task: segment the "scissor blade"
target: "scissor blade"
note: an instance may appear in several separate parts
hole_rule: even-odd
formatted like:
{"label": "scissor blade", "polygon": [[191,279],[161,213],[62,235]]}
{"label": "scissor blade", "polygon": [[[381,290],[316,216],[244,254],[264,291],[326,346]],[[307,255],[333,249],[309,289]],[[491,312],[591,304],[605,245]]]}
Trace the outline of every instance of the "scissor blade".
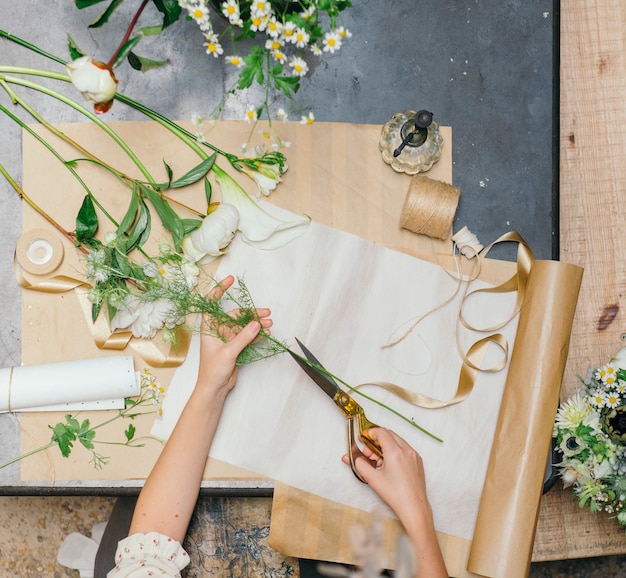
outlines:
{"label": "scissor blade", "polygon": [[[334,399],[338,392],[342,391],[338,384],[333,378],[307,363],[297,355],[291,351],[288,351],[294,359],[313,381],[332,399]],[[320,367],[323,367],[313,355],[300,341],[296,339],[297,343],[301,348],[306,358],[314,364]]]}

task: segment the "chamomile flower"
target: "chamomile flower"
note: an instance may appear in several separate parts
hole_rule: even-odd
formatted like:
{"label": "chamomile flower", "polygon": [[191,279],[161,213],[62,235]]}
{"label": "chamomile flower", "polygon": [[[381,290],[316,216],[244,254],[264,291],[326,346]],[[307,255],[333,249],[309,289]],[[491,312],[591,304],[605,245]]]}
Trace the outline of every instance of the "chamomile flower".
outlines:
{"label": "chamomile flower", "polygon": [[206,24],[209,20],[209,11],[207,6],[199,2],[196,3],[192,4],[191,3],[188,9],[189,16],[197,23],[202,26]]}
{"label": "chamomile flower", "polygon": [[266,30],[266,33],[272,38],[278,38],[282,32],[283,28],[283,24],[279,21],[273,16],[269,18]]}
{"label": "chamomile flower", "polygon": [[626,392],[626,382],[622,380],[618,380],[615,389],[617,393],[622,394]]}
{"label": "chamomile flower", "polygon": [[282,32],[282,37],[285,42],[294,43],[295,41],[296,24],[292,22],[288,22],[284,24]]}
{"label": "chamomile flower", "polygon": [[280,40],[276,38],[271,38],[266,40],[265,44],[265,48],[271,51],[279,51],[281,50],[283,46],[283,42]]}
{"label": "chamomile flower", "polygon": [[345,26],[340,26],[337,30],[337,32],[341,38],[352,38],[352,33],[347,29],[343,27]]}
{"label": "chamomile flower", "polygon": [[619,406],[621,401],[619,396],[615,393],[608,393],[606,394],[605,403],[606,407],[613,408],[615,408]]}
{"label": "chamomile flower", "polygon": [[313,112],[308,112],[308,116],[302,115],[300,122],[300,124],[305,124],[309,125],[314,123],[314,116]]}
{"label": "chamomile flower", "polygon": [[319,45],[315,44],[310,47],[312,53],[316,56],[320,56],[324,53],[323,52]]}
{"label": "chamomile flower", "polygon": [[596,389],[595,391],[590,392],[589,399],[590,404],[594,407],[599,408],[599,409],[605,406],[606,401],[606,397],[604,392],[600,390]]}
{"label": "chamomile flower", "polygon": [[278,62],[284,62],[286,59],[286,55],[280,50],[276,50],[272,52],[272,57]]}
{"label": "chamomile flower", "polygon": [[302,28],[296,28],[293,38],[293,41],[297,47],[302,48],[306,46],[309,40],[310,36],[308,32]]}
{"label": "chamomile flower", "polygon": [[311,4],[308,8],[300,13],[301,17],[308,20],[315,12],[316,7],[315,4]]}
{"label": "chamomile flower", "polygon": [[269,20],[268,16],[260,16],[256,15],[251,18],[251,23],[250,30],[255,31],[263,32],[267,26]]}
{"label": "chamomile flower", "polygon": [[251,7],[251,13],[256,16],[262,16],[260,17],[268,16],[271,12],[271,5],[269,0],[254,0]]}
{"label": "chamomile flower", "polygon": [[342,44],[341,37],[338,32],[332,31],[325,34],[323,41],[323,52],[329,52],[332,54],[340,49]]}
{"label": "chamomile flower", "polygon": [[306,62],[302,58],[298,57],[292,57],[289,63],[293,74],[297,76],[302,77],[306,75],[308,71],[308,66]]}
{"label": "chamomile flower", "polygon": [[228,62],[232,65],[237,68],[240,68],[244,66],[244,62],[242,58],[237,55],[234,55],[226,57],[227,62]]}
{"label": "chamomile flower", "polygon": [[[288,114],[283,108],[279,108],[277,111],[277,118],[282,121],[286,122],[288,118]],[[626,388],[626,383],[625,385],[625,390]]]}
{"label": "chamomile flower", "polygon": [[207,54],[211,55],[217,58],[224,52],[223,48],[219,42],[218,36],[214,34],[210,34],[205,37],[206,41],[204,44]]}
{"label": "chamomile flower", "polygon": [[232,24],[240,19],[240,9],[237,0],[227,0],[221,4],[222,13],[229,21]]}
{"label": "chamomile flower", "polygon": [[256,121],[258,117],[256,108],[251,104],[250,103],[247,107],[245,118],[249,123],[255,122]]}

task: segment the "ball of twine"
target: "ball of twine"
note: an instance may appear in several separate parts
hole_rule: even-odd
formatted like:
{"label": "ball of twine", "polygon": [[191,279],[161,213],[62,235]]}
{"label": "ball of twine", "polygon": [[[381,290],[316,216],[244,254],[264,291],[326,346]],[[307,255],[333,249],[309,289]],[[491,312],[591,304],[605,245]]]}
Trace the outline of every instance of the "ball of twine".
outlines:
{"label": "ball of twine", "polygon": [[449,238],[452,230],[452,223],[458,204],[460,189],[452,185],[423,176],[418,175],[412,178],[402,211],[400,221],[401,227],[416,233],[444,240]]}

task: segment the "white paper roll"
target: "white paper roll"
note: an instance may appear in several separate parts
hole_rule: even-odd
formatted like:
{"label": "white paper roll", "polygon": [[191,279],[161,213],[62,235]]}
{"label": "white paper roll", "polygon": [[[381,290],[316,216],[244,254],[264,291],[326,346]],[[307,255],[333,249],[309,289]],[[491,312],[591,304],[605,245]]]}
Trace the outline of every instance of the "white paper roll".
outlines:
{"label": "white paper roll", "polygon": [[111,407],[110,400],[138,396],[140,391],[140,381],[135,370],[132,356],[109,356],[98,358],[0,369],[0,412],[25,410],[53,406],[57,409],[62,404],[90,403],[93,407],[93,402],[109,401],[107,408]]}

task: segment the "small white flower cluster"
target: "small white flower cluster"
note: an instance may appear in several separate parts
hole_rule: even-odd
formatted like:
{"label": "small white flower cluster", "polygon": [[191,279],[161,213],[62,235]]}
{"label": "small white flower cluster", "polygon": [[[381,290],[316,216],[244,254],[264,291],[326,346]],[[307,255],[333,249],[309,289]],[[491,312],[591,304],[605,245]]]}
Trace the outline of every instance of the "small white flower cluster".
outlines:
{"label": "small white flower cluster", "polygon": [[[299,4],[307,7],[298,13],[292,20],[288,11],[278,13],[272,5],[271,0],[225,0],[219,4],[223,16],[228,19],[230,26],[254,33],[259,32],[267,35],[262,49],[277,63],[289,68],[291,76],[302,78],[309,72],[309,66],[305,58],[306,50],[316,56],[321,56],[325,53],[332,54],[340,50],[345,39],[351,38],[351,32],[343,26],[331,28],[318,40],[312,40],[311,31],[319,25],[317,0],[305,0]],[[224,54],[224,48],[221,42],[221,36],[216,33],[212,23],[208,0],[179,0],[179,4],[198,25],[203,34],[206,53],[216,58]],[[237,69],[246,65],[244,58],[235,52],[224,58]],[[246,120],[253,122],[257,120],[257,108],[250,104],[246,112]],[[311,124],[314,120],[314,114],[302,115],[300,122],[304,124]],[[278,115],[281,120],[287,120],[287,115],[282,108]],[[295,49],[296,54],[286,54],[291,49]],[[298,26],[297,22],[306,23]],[[244,20],[242,13],[246,15]]]}
{"label": "small white flower cluster", "polygon": [[162,405],[165,389],[149,369],[144,368],[140,374],[140,385],[142,389],[146,391],[146,396],[153,404],[157,406],[157,415],[162,417]]}
{"label": "small white flower cluster", "polygon": [[598,368],[590,368],[579,390],[571,397],[560,405],[556,416],[553,435],[556,441],[556,449],[563,456],[558,468],[565,487],[572,486],[581,507],[588,506],[592,512],[604,511],[609,514],[615,514],[620,524],[626,526],[626,401],[623,396],[626,389],[626,347],[611,358],[608,363]]}

